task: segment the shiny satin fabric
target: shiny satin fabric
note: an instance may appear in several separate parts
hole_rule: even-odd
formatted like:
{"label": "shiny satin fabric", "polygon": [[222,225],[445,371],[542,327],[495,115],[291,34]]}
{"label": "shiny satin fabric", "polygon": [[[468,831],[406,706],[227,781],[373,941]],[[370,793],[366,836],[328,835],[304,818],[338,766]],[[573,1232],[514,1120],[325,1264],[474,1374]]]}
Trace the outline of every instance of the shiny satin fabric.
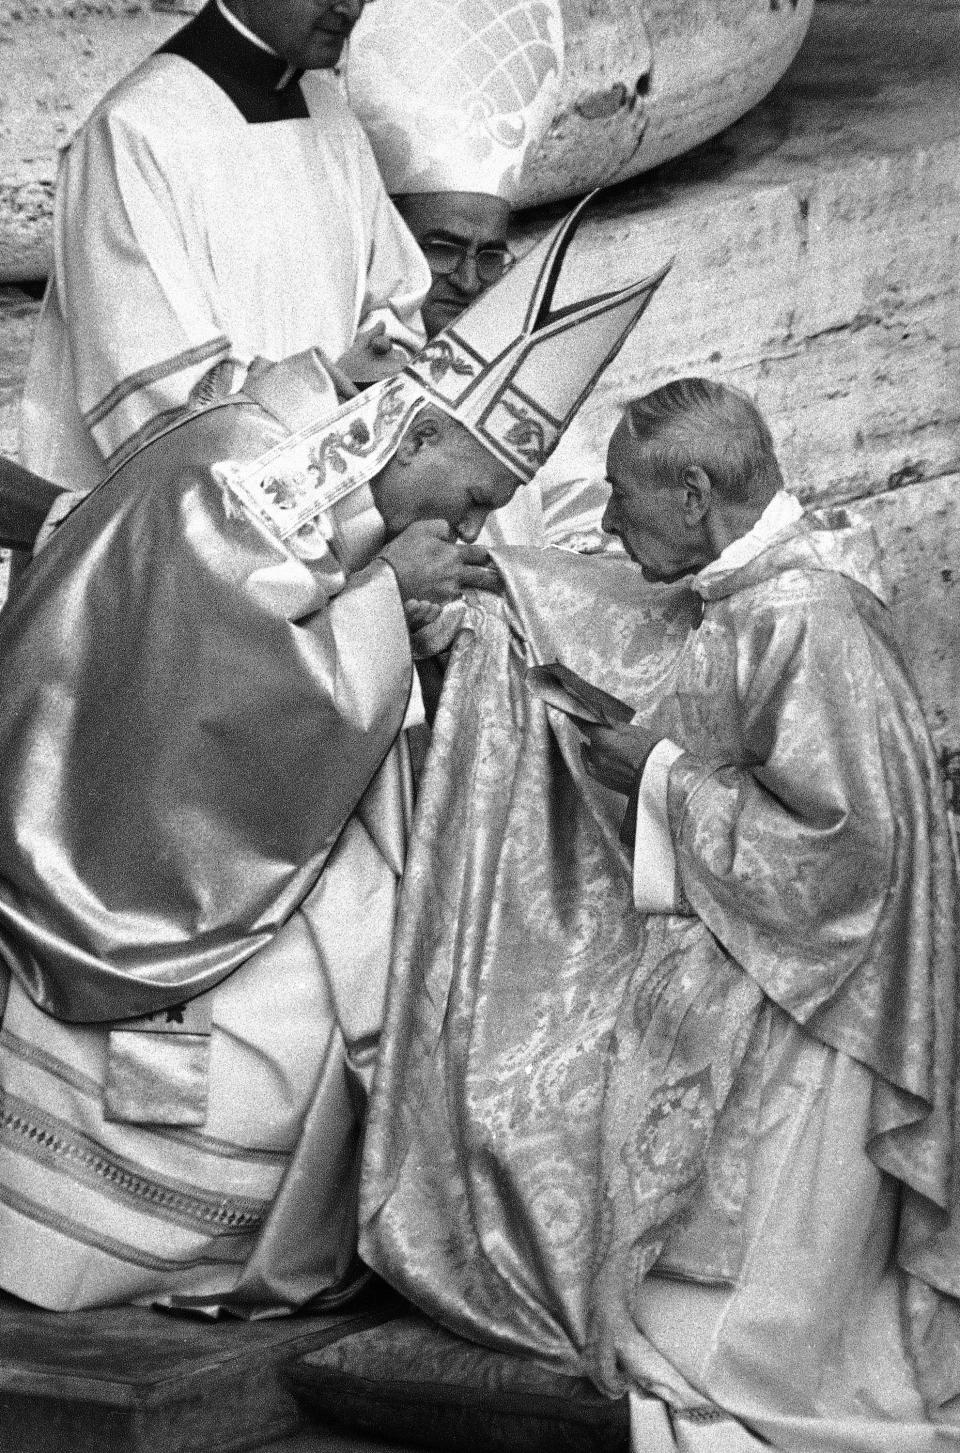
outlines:
{"label": "shiny satin fabric", "polygon": [[[838,1053],[864,1067],[862,1159],[898,1183],[903,1302],[886,1305],[893,1337],[903,1312],[928,1416],[947,1421],[960,1386],[955,1290],[956,1240],[953,879],[945,807],[929,736],[856,542],[838,541],[830,521],[800,526],[759,558],[706,589],[703,622],[687,602],[663,640],[668,609],[629,564],[502,551],[510,618],[476,611],[454,650],[425,771],[400,908],[383,1049],[367,1135],[361,1191],[361,1253],[385,1278],[448,1326],[478,1340],[534,1353],[616,1391],[626,1385],[672,1399],[670,1367],[643,1330],[641,1289],[653,1271],[702,1288],[740,1284],[761,1199],[778,1193],[757,1169],[772,1022],[830,1052],[817,1061],[827,1077]],[[671,824],[689,915],[639,915],[630,901],[629,866],[615,842],[622,807],[583,775],[577,733],[524,692],[521,670],[530,659],[558,659],[632,704],[684,750],[670,778]],[[707,1383],[691,1392],[679,1374],[678,1404],[709,1420],[716,1412]],[[845,1169],[824,1129],[821,1194]],[[890,1237],[863,1284],[892,1269]],[[781,1446],[811,1447],[809,1426]],[[791,1261],[784,1259],[782,1297],[791,1297]],[[829,1278],[829,1245],[816,1265]]]}
{"label": "shiny satin fabric", "polygon": [[300,559],[215,478],[210,466],[220,459],[256,458],[285,436],[285,427],[255,404],[235,401],[200,412],[143,449],[98,489],[56,530],[0,616],[0,762],[0,957],[39,1007],[63,1020],[102,1021],[149,1014],[208,990],[265,945],[306,896],[401,729],[413,667],[399,594],[388,566],[356,560],[349,576],[337,551],[337,528],[317,559]]}
{"label": "shiny satin fabric", "polygon": [[[306,905],[228,979],[187,1006],[206,1013],[211,1029],[202,1123],[184,1124],[181,1112],[191,1086],[177,1077],[178,1059],[160,1065],[169,1094],[150,1123],[108,1115],[104,1092],[112,1035],[107,1025],[62,1023],[39,1011],[14,979],[0,1032],[0,1285],[24,1299],[59,1311],[136,1301],[248,1316],[276,1315],[315,1298],[337,1301],[355,1281],[355,1191],[362,1104],[339,1011],[344,981],[360,980],[372,1015],[382,1002],[383,969],[388,961],[396,882],[359,820],[352,818]],[[353,906],[354,954],[322,934],[329,897]]]}

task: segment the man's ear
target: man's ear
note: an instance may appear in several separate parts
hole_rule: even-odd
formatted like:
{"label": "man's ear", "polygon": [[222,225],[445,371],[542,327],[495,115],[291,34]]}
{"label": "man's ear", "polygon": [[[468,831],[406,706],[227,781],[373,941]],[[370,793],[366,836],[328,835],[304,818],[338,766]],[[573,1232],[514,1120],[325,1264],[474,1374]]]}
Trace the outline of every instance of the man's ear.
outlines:
{"label": "man's ear", "polygon": [[435,442],[441,432],[437,420],[428,416],[420,418],[415,418],[408,427],[396,451],[395,456],[401,465],[410,464],[423,448]]}
{"label": "man's ear", "polygon": [[704,520],[710,511],[712,500],[712,486],[709,476],[700,465],[691,465],[684,469],[682,491],[682,512],[685,523],[690,526],[697,526]]}

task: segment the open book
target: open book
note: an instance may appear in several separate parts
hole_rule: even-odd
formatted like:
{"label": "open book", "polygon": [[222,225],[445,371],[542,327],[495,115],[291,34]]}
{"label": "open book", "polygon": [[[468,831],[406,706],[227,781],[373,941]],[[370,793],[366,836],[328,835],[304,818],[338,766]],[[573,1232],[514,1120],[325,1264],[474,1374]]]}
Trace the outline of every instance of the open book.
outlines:
{"label": "open book", "polygon": [[525,683],[533,695],[577,722],[614,728],[633,721],[635,709],[587,680],[570,668],[558,662],[529,667],[525,674]]}

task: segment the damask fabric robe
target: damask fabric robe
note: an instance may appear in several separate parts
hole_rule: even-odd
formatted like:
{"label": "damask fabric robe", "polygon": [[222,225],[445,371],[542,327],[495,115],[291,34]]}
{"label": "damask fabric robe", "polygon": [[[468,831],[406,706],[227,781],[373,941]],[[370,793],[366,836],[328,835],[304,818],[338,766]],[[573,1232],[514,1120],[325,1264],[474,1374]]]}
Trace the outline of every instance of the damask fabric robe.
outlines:
{"label": "damask fabric robe", "polygon": [[367,488],[356,489],[287,540],[277,500],[240,487],[238,465],[291,442],[286,421],[262,406],[270,391],[264,378],[260,397],[210,407],[153,441],[77,506],[30,566],[0,618],[0,758],[0,958],[8,988],[0,1033],[0,1286],[58,1310],[137,1299],[268,1312],[346,1293],[355,1282],[357,1142],[364,1089],[375,1053],[410,806],[409,764],[401,733],[413,672],[403,611],[393,572],[373,557],[384,533]]}
{"label": "damask fabric robe", "polygon": [[383,321],[390,336],[414,351],[424,341],[418,310],[430,282],[429,268],[386,194],[368,143],[331,74],[311,73],[301,83],[311,115],[250,125],[223,87],[181,55],[156,53],[105,97],[62,154],[53,222],[54,274],[38,327],[25,388],[21,432],[21,462],[72,491],[85,492],[153,431],[190,403],[202,401],[213,370],[223,392],[259,357],[276,362],[315,346],[335,360],[353,343],[357,331]]}
{"label": "damask fabric robe", "polygon": [[549,545],[585,553],[623,553],[619,540],[603,532],[600,524],[609,495],[609,488],[603,474],[584,461],[582,474],[560,480],[544,472],[517,491],[508,503],[490,515],[479,539],[488,549],[505,546],[541,547]]}
{"label": "damask fabric robe", "polygon": [[[478,610],[454,649],[424,777],[401,903],[383,1047],[366,1140],[361,1190],[361,1255],[414,1302],[456,1332],[590,1375],[611,1393],[630,1389],[637,1451],[775,1448],[870,1453],[958,1446],[957,1272],[953,879],[943,795],[924,722],[886,622],[868,536],[835,514],[790,525],[702,583],[703,606],[680,588],[646,587],[633,565],[540,552],[502,552],[510,608],[505,619]],[[575,728],[530,696],[521,679],[525,662],[558,658],[631,704],[681,749],[668,773],[667,824],[680,886],[658,912],[638,912],[617,828],[625,803],[584,777]]]}

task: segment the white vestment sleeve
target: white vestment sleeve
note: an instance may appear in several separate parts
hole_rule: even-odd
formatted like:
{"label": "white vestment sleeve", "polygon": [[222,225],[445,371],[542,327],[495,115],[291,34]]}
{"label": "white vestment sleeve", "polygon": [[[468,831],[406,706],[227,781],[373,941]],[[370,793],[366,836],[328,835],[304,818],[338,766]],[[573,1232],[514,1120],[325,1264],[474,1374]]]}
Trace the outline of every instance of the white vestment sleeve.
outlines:
{"label": "white vestment sleeve", "polygon": [[668,739],[662,739],[652,750],[643,769],[638,793],[633,868],[633,895],[635,907],[646,912],[672,912],[678,907],[677,868],[667,809],[667,790],[671,766],[682,753],[682,749]]}
{"label": "white vestment sleeve", "polygon": [[233,356],[230,342],[199,279],[202,262],[191,253],[164,168],[149,139],[120,116],[104,113],[86,125],[64,156],[58,183],[54,239],[57,267],[57,301],[69,332],[81,416],[105,459],[111,463],[121,449],[133,447],[162,417],[183,408],[200,379]]}
{"label": "white vestment sleeve", "polygon": [[413,354],[427,341],[419,310],[432,281],[428,265],[408,228],[388,197],[365,135],[357,124],[361,171],[368,217],[367,228],[371,243],[367,266],[366,284],[358,331],[364,330],[382,321],[389,337]]}

